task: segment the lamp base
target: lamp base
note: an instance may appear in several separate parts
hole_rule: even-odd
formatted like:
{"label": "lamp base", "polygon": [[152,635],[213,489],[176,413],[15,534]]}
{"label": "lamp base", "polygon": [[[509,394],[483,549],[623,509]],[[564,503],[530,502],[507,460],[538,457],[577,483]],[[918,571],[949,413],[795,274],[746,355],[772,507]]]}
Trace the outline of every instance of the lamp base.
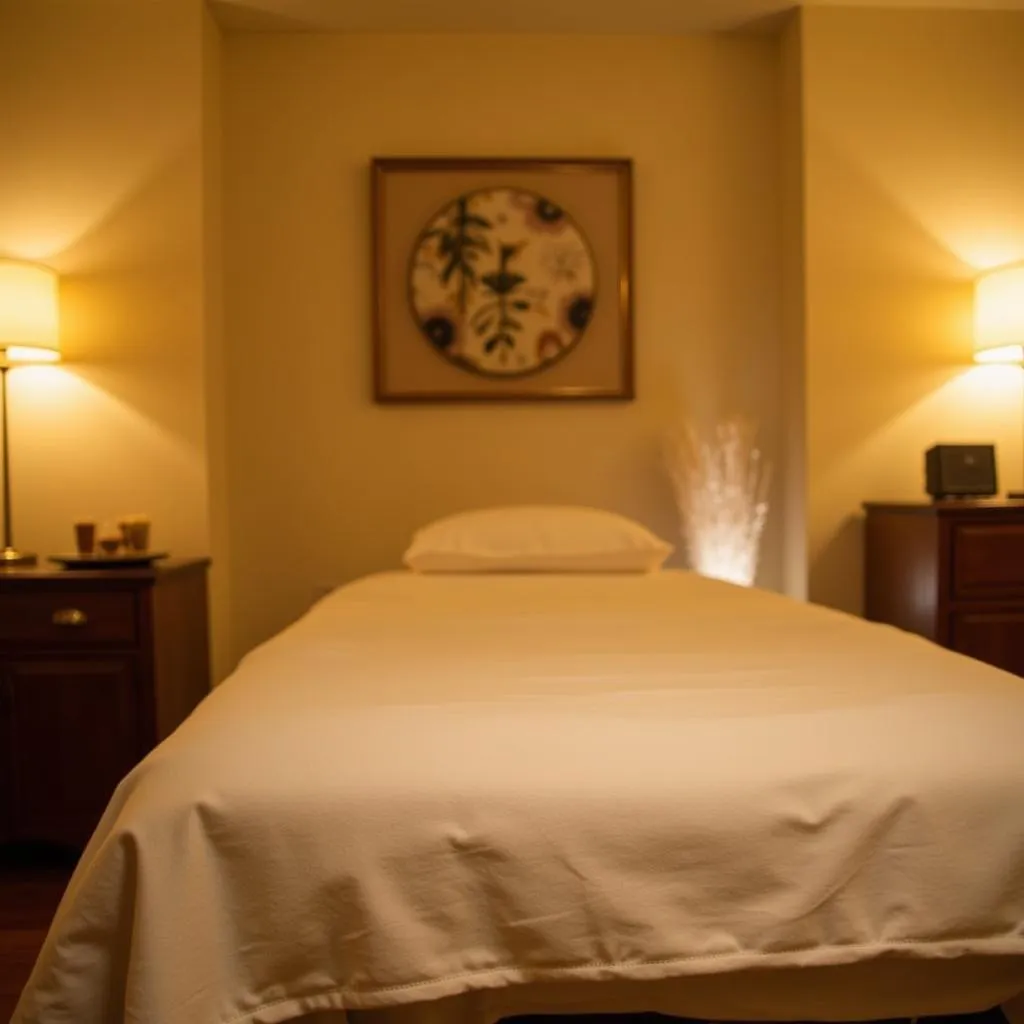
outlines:
{"label": "lamp base", "polygon": [[35,554],[21,552],[12,547],[6,547],[0,550],[0,570],[7,568],[19,568],[35,566],[38,560]]}

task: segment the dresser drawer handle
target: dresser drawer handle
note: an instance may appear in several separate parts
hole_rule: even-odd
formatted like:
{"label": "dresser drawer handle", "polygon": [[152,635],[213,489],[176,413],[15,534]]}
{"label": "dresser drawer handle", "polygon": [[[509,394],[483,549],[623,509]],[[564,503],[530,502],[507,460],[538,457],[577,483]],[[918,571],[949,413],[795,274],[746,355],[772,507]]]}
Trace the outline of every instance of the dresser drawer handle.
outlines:
{"label": "dresser drawer handle", "polygon": [[88,616],[84,611],[74,608],[69,608],[56,610],[52,616],[52,621],[55,626],[64,627],[84,627],[88,622]]}

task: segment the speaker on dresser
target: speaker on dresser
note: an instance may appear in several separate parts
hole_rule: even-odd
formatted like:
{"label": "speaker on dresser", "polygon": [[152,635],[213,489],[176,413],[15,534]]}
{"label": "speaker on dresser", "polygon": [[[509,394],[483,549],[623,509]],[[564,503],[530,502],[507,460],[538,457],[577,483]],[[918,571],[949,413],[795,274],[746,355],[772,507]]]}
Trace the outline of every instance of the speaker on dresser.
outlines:
{"label": "speaker on dresser", "polygon": [[935,499],[964,497],[990,497],[998,493],[994,444],[938,444],[925,452],[926,492]]}

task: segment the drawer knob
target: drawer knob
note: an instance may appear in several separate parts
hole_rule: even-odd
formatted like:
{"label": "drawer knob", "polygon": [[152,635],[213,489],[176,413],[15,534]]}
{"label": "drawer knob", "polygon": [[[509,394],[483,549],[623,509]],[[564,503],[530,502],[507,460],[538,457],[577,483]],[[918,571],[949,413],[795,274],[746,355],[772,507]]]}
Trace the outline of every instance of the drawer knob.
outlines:
{"label": "drawer knob", "polygon": [[84,611],[74,608],[68,608],[55,611],[52,616],[52,621],[55,626],[64,627],[84,627],[88,622],[88,616]]}

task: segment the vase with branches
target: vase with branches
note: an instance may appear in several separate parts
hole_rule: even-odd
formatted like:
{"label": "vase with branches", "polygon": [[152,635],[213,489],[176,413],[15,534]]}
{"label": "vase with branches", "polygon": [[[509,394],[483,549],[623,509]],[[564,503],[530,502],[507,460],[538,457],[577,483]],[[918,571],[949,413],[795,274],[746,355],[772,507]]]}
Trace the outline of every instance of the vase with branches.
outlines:
{"label": "vase with branches", "polygon": [[704,431],[689,423],[671,435],[667,444],[667,463],[679,514],[681,534],[691,568],[700,574],[745,586],[752,585],[756,577],[762,536],[768,516],[772,468],[760,450],[756,427],[743,417],[731,417]]}

